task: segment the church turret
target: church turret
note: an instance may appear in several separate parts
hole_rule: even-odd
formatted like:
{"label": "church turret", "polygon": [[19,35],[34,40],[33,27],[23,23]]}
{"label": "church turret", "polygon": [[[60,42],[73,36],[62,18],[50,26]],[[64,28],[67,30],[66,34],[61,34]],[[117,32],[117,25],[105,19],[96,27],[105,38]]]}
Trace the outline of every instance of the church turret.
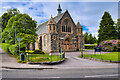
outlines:
{"label": "church turret", "polygon": [[50,33],[55,32],[57,32],[56,25],[56,24],[52,16],[51,17],[47,24],[48,24],[48,30]]}
{"label": "church turret", "polygon": [[83,31],[83,29],[78,20],[77,27],[78,27],[77,31],[77,35],[82,35],[83,33],[82,29]]}
{"label": "church turret", "polygon": [[60,2],[57,10],[58,12],[58,14],[61,14],[62,8],[61,10]]}

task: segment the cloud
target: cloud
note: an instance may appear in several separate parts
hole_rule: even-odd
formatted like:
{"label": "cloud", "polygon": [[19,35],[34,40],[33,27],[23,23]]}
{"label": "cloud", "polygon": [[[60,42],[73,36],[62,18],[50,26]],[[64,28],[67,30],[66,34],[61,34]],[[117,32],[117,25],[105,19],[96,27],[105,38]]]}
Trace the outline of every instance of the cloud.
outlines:
{"label": "cloud", "polygon": [[[101,18],[106,10],[107,11],[111,14],[111,15],[114,21],[116,21],[118,17],[118,3],[116,2],[62,2],[61,0],[61,7],[63,11],[61,12],[64,12],[67,8],[71,16],[75,23],[76,24],[77,24],[78,20],[82,26],[83,24],[83,29],[84,31],[82,32],[86,32],[86,31],[93,34],[93,35],[97,37],[98,33],[97,33],[99,28],[99,24],[101,20]],[[14,0],[19,2],[3,2],[2,5],[2,12],[4,13],[7,9],[11,8],[15,8],[19,9],[21,13],[26,13],[30,15],[33,19],[37,21],[38,25],[43,22],[49,20],[51,15],[53,16],[53,17],[57,15],[58,2],[42,2],[35,0],[29,0],[25,2],[23,1],[25,0],[21,0],[24,2],[20,2],[19,0]],[[1,13],[0,16],[2,15]],[[34,2],[31,2],[32,1]]]}

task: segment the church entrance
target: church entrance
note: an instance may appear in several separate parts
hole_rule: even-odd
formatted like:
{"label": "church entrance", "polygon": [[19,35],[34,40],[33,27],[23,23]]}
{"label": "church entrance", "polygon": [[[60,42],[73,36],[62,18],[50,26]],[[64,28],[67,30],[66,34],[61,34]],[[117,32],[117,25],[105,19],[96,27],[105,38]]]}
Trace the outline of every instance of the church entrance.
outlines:
{"label": "church entrance", "polygon": [[72,51],[73,49],[73,44],[72,40],[70,36],[69,37],[67,36],[64,41],[63,43],[63,47],[65,51]]}

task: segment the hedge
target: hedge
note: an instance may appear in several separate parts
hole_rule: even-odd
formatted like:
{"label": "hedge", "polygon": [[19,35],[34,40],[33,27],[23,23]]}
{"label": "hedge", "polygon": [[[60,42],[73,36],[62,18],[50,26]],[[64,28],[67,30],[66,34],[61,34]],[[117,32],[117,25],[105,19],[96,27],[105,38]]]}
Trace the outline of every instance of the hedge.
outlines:
{"label": "hedge", "polygon": [[85,45],[85,49],[94,49],[97,44],[91,44],[89,45]]}
{"label": "hedge", "polygon": [[5,51],[8,53],[9,51],[9,44],[5,43],[1,43],[3,44],[0,44],[0,47]]}
{"label": "hedge", "polygon": [[18,51],[18,49],[16,45],[10,45],[9,48],[10,53],[13,55],[17,55]]}

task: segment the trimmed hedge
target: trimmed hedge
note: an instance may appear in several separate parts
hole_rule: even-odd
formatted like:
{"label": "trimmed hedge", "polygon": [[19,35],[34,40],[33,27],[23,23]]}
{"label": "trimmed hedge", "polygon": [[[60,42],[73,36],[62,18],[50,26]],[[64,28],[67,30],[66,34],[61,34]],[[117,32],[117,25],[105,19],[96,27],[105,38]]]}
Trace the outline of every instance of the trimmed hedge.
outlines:
{"label": "trimmed hedge", "polygon": [[85,49],[94,49],[97,44],[91,44],[89,45],[85,45]]}
{"label": "trimmed hedge", "polygon": [[40,49],[36,49],[36,51],[35,49],[33,53],[36,54],[46,54]]}

